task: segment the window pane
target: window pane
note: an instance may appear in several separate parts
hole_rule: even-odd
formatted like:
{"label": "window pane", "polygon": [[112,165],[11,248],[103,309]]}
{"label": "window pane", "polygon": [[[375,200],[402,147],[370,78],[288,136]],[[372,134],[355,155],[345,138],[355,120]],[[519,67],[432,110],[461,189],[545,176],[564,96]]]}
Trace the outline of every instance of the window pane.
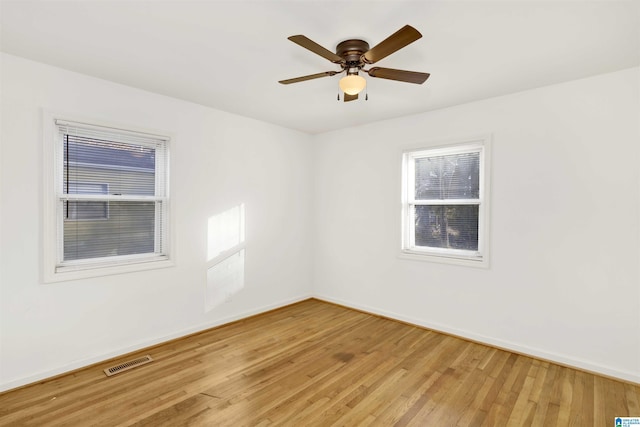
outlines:
{"label": "window pane", "polygon": [[62,176],[63,184],[63,193],[68,194],[105,194],[107,187],[110,194],[143,195],[155,195],[155,175],[156,149],[147,146],[121,143],[85,137],[70,135],[65,135],[64,146],[64,168]]}
{"label": "window pane", "polygon": [[[103,219],[108,218],[108,202],[86,201],[67,201],[64,205],[64,220],[80,220]],[[67,185],[68,190],[68,194],[109,194],[107,184],[91,183],[82,183],[69,181]]]}
{"label": "window pane", "polygon": [[479,199],[479,172],[480,154],[476,152],[420,158],[415,159],[415,199],[420,200],[473,199]]}
{"label": "window pane", "polygon": [[66,201],[64,204],[64,220],[88,220],[107,219],[109,214],[109,202],[83,201]]}
{"label": "window pane", "polygon": [[[157,202],[121,201],[123,202],[109,202],[109,215],[107,219],[76,221],[64,221],[64,261],[103,257],[150,253],[154,253],[155,243],[155,233],[156,203],[161,204]],[[76,209],[93,204],[92,209],[100,203],[76,204]]]}
{"label": "window pane", "polygon": [[415,207],[415,245],[425,247],[467,250],[478,250],[478,227],[479,205],[467,205],[429,206],[421,205]]}

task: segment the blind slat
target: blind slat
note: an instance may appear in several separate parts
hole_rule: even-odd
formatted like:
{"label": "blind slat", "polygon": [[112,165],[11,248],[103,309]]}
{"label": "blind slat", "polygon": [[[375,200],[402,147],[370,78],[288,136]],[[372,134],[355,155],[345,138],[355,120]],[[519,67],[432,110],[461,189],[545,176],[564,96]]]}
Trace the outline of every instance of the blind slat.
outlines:
{"label": "blind slat", "polygon": [[165,136],[141,132],[137,132],[116,128],[101,126],[78,122],[69,121],[57,119],[55,122],[60,132],[71,135],[91,137],[92,136],[102,136],[109,135],[113,137],[116,141],[129,142],[133,143],[137,142],[152,143],[161,143],[168,142],[169,138]]}

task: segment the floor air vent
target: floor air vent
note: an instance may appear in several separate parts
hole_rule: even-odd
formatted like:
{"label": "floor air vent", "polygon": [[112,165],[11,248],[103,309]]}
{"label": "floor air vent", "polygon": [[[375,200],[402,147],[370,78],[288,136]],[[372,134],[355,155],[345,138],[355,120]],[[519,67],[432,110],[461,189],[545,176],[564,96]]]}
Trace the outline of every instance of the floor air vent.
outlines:
{"label": "floor air vent", "polygon": [[148,363],[152,362],[153,360],[150,355],[146,355],[146,356],[129,361],[103,370],[107,376],[112,376],[119,373],[123,372]]}

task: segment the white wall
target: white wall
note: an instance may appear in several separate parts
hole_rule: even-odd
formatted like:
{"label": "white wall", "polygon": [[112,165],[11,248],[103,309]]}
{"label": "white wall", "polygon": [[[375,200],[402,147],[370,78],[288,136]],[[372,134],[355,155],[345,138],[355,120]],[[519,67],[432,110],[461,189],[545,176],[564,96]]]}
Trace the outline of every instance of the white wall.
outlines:
{"label": "white wall", "polygon": [[[640,285],[639,68],[318,136],[312,136],[2,54],[1,58],[0,237],[0,391],[316,294],[325,299],[640,383]],[[42,108],[173,133],[172,187],[176,266],[166,269],[50,284],[40,281],[42,230],[42,157]],[[412,145],[428,146],[451,138],[493,133],[491,264],[489,270],[399,259],[399,174],[400,148]],[[227,303],[205,313],[207,218],[245,202],[247,226],[245,287]]]}
{"label": "white wall", "polygon": [[[639,68],[609,74],[432,112],[314,136],[316,178],[315,191],[316,220],[314,292],[321,298],[605,374],[640,382],[639,179]],[[487,133],[493,134],[491,167],[492,185],[491,203],[490,268],[486,269],[399,259],[400,183],[400,149],[410,145],[436,146],[440,141]]]}
{"label": "white wall", "polygon": [[[308,297],[311,291],[311,192],[312,188],[310,136],[268,124],[2,54],[2,111],[0,189],[1,246],[0,261],[0,390],[11,388],[161,341]],[[176,261],[173,268],[58,283],[43,284],[40,277],[41,260],[42,164],[52,159],[42,159],[42,108],[93,118],[97,120],[168,132],[176,136],[172,144],[171,185]],[[242,203],[246,205],[246,228],[245,287],[228,302],[207,313],[205,309],[207,218]]]}

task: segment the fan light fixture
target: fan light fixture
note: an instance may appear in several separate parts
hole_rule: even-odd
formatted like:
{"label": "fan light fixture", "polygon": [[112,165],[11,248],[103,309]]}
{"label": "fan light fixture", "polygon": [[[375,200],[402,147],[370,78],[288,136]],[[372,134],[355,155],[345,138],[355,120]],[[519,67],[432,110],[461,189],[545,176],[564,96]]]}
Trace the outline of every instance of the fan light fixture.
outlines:
{"label": "fan light fixture", "polygon": [[366,86],[366,81],[363,77],[356,74],[350,74],[340,79],[339,84],[340,89],[346,94],[351,95],[356,95],[362,91]]}
{"label": "fan light fixture", "polygon": [[[344,94],[343,98],[344,102],[350,102],[358,99],[358,94],[366,88],[367,82],[359,73],[366,73],[369,78],[377,78],[417,84],[422,84],[428,79],[429,73],[411,71],[388,68],[375,67],[369,68],[369,66],[379,61],[422,37],[421,33],[410,25],[406,25],[372,48],[366,41],[359,39],[347,39],[337,44],[335,53],[327,49],[303,35],[293,35],[287,39],[310,51],[328,60],[335,65],[339,66],[341,70],[332,70],[279,81],[280,84],[286,85],[314,79],[339,75],[343,76],[339,82],[339,87]],[[339,93],[337,99],[341,100]]]}

